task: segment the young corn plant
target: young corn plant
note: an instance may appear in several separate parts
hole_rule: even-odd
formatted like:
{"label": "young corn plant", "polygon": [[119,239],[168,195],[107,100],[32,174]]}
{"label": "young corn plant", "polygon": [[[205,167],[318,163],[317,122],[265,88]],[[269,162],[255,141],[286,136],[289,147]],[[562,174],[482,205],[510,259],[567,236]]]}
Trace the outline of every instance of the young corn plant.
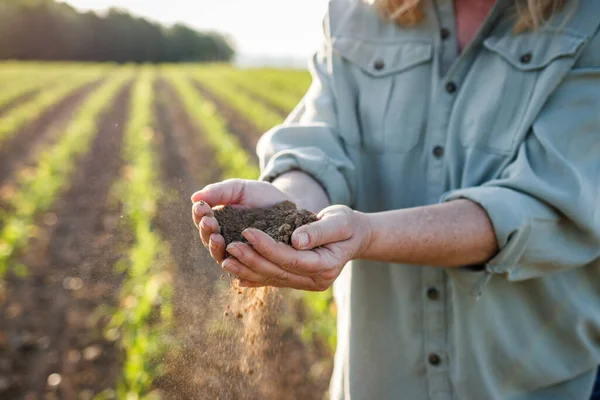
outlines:
{"label": "young corn plant", "polygon": [[35,217],[48,210],[57,198],[68,185],[78,159],[89,150],[92,140],[98,131],[98,122],[103,113],[108,109],[119,90],[131,74],[127,68],[118,72],[109,80],[96,90],[82,105],[73,117],[59,141],[40,155],[36,169],[20,174],[17,178],[15,191],[10,198],[6,199],[7,207],[0,212],[0,279],[12,267],[16,273],[26,274],[26,267],[14,261],[14,256],[25,247],[36,230]]}
{"label": "young corn plant", "polygon": [[117,398],[130,400],[152,398],[152,379],[162,374],[160,360],[167,348],[169,324],[171,320],[171,276],[168,267],[168,250],[159,234],[152,227],[161,193],[156,167],[158,162],[155,147],[152,110],[154,98],[153,87],[154,74],[150,67],[143,67],[133,89],[128,121],[126,126],[123,155],[125,162],[123,176],[116,189],[122,204],[123,215],[134,237],[134,242],[125,261],[116,265],[116,269],[124,273],[119,306],[114,312],[108,329],[119,332],[124,360],[122,375],[117,388]]}

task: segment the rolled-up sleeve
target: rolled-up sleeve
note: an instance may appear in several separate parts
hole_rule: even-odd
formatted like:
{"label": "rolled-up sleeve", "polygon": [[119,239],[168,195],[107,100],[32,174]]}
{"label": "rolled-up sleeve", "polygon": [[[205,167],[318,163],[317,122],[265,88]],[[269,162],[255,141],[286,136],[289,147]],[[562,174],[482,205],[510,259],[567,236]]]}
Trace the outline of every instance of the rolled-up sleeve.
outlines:
{"label": "rolled-up sleeve", "polygon": [[261,180],[271,181],[281,174],[293,170],[300,170],[310,175],[324,187],[332,204],[352,205],[355,176],[355,168],[345,151],[338,132],[338,120],[334,91],[332,87],[329,60],[329,44],[327,24],[325,22],[326,40],[324,46],[312,57],[309,66],[312,77],[312,84],[304,98],[282,125],[276,126],[261,137],[257,146],[257,153],[259,157],[261,170]]}
{"label": "rolled-up sleeve", "polygon": [[442,197],[442,202],[462,198],[478,203],[487,213],[493,225],[500,252],[485,265],[485,269],[479,273],[456,272],[456,278],[476,292],[481,292],[482,287],[493,274],[503,274],[510,282],[539,277],[556,272],[585,266],[600,262],[600,69],[587,68],[573,71],[557,89],[545,105],[524,141],[519,145],[515,157],[505,168],[497,179],[490,181],[481,186],[450,191]]}

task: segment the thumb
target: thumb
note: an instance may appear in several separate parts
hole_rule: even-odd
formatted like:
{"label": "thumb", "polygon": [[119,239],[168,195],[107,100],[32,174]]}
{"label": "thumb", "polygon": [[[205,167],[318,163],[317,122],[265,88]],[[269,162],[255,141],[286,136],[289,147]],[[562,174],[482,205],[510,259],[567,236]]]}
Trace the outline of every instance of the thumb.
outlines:
{"label": "thumb", "polygon": [[325,210],[321,214],[321,220],[300,227],[293,232],[292,237],[292,243],[293,247],[299,250],[306,250],[315,248],[319,246],[342,241],[349,239],[353,235],[351,222],[352,210],[348,208],[349,212],[337,209],[331,211]]}
{"label": "thumb", "polygon": [[206,202],[212,207],[220,205],[224,205],[240,203],[243,199],[245,188],[245,181],[240,179],[231,179],[205,186],[202,190],[195,192],[191,197],[191,202],[196,203],[202,201]]}

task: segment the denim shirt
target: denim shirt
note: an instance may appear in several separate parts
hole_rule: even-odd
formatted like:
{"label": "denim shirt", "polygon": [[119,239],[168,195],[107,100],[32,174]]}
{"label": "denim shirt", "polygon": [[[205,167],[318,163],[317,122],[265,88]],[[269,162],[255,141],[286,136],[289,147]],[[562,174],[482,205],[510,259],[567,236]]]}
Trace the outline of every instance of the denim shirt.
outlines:
{"label": "denim shirt", "polygon": [[515,18],[511,1],[498,1],[470,46],[458,55],[453,0],[427,1],[427,20],[415,27],[402,27],[381,20],[372,6],[356,0],[332,0],[325,23],[325,42],[309,64],[314,82],[303,100],[283,124],[266,133],[257,145],[264,181],[293,169],[305,171],[322,184],[333,203],[345,204],[366,213],[434,204],[465,197],[483,206],[492,221],[500,252],[485,265],[445,268],[353,260],[333,286],[338,308],[338,345],[330,391],[331,399],[496,399],[509,400],[588,399],[600,360],[600,33],[600,0],[569,0],[566,7],[535,31],[513,34]]}

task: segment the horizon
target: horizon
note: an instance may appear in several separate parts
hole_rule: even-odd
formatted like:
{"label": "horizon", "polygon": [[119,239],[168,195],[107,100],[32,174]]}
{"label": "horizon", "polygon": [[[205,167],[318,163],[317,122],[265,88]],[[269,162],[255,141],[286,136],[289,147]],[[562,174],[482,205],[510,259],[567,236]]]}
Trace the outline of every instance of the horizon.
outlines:
{"label": "horizon", "polygon": [[[251,3],[240,0],[223,0],[216,2],[201,0],[192,3],[184,0],[171,0],[167,8],[161,0],[61,0],[81,11],[93,11],[101,13],[113,7],[125,10],[133,14],[167,26],[177,23],[182,23],[200,31],[216,31],[231,38],[236,48],[237,62],[243,65],[265,65],[297,67],[305,67],[310,56],[319,46],[322,36],[322,22],[327,6],[328,0],[288,0],[284,3],[277,0],[256,0]],[[254,18],[249,20],[248,15]]]}

